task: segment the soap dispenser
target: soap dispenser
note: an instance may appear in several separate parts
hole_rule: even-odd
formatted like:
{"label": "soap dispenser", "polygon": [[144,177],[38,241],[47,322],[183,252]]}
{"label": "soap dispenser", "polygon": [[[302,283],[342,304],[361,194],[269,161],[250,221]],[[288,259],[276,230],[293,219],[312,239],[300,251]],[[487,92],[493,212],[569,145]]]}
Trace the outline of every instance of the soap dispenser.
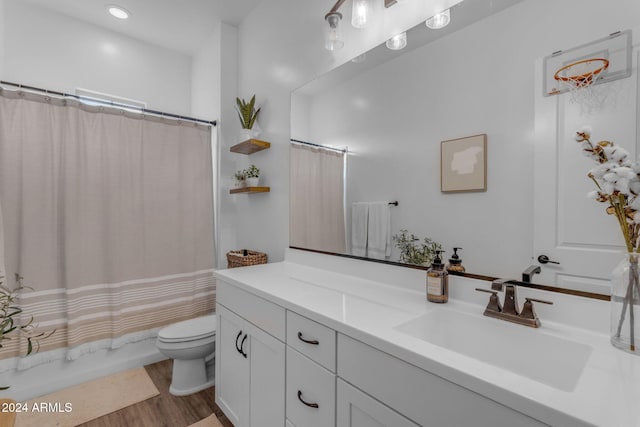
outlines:
{"label": "soap dispenser", "polygon": [[427,272],[426,284],[427,292],[427,300],[436,303],[444,303],[448,302],[448,273],[445,269],[445,267],[439,255],[445,251],[439,250],[435,250],[436,254],[430,269]]}
{"label": "soap dispenser", "polygon": [[458,250],[463,249],[459,247],[454,247],[453,250],[453,254],[449,260],[447,267],[446,266],[447,271],[464,272],[466,271],[463,265],[462,266],[462,261],[457,253]]}

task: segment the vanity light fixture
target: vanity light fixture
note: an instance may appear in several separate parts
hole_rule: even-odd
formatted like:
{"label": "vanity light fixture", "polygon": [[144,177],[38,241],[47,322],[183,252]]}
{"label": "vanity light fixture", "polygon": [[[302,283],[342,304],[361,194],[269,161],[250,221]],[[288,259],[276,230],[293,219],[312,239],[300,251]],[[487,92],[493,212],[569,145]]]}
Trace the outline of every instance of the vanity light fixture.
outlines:
{"label": "vanity light fixture", "polygon": [[325,20],[329,23],[329,28],[326,35],[325,44],[325,48],[330,51],[340,50],[344,45],[344,42],[341,37],[339,24],[342,18],[342,14],[338,12],[330,12],[325,16]]}
{"label": "vanity light fixture", "polygon": [[115,5],[108,5],[107,7],[110,14],[116,18],[123,20],[128,19],[130,15],[130,13],[125,9],[119,6]]}
{"label": "vanity light fixture", "polygon": [[394,36],[386,41],[386,47],[392,50],[400,50],[407,46],[407,37],[406,32],[404,32]]}
{"label": "vanity light fixture", "polygon": [[450,22],[450,8],[444,11],[431,17],[431,18],[427,19],[425,23],[428,28],[433,29],[440,29],[446,27]]}
{"label": "vanity light fixture", "polygon": [[[329,23],[329,28],[326,36],[325,45],[325,49],[332,51],[340,49],[344,46],[344,41],[340,38],[339,29],[339,24],[342,18],[342,14],[337,11],[347,0],[338,0],[330,11],[325,16],[325,20]],[[384,1],[385,9],[395,4],[398,0],[352,0],[352,25],[356,28],[365,28],[371,19],[372,1]]]}

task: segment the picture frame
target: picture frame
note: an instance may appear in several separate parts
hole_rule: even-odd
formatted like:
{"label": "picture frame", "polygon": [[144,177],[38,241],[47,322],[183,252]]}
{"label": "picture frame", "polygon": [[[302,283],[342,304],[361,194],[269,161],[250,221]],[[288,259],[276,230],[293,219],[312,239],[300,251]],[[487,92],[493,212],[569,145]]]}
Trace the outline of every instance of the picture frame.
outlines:
{"label": "picture frame", "polygon": [[461,138],[441,141],[441,192],[445,193],[454,192],[477,192],[486,191],[487,187],[487,134],[480,134]]}

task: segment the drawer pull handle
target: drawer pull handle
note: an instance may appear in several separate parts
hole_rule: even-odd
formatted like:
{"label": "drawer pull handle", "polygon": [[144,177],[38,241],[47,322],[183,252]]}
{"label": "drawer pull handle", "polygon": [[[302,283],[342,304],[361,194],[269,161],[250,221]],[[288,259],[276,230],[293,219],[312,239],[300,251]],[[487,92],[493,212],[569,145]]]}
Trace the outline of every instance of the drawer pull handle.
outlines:
{"label": "drawer pull handle", "polygon": [[302,333],[303,332],[298,332],[298,339],[308,344],[315,345],[319,345],[319,341],[317,340],[307,340],[303,338]]}
{"label": "drawer pull handle", "polygon": [[318,409],[319,407],[320,406],[316,403],[309,403],[303,400],[302,397],[302,393],[299,389],[297,395],[300,402],[309,407],[315,408]]}
{"label": "drawer pull handle", "polygon": [[244,358],[247,358],[247,354],[243,351],[244,344],[248,336],[249,335],[245,334],[244,337],[241,342],[240,347],[240,352]]}
{"label": "drawer pull handle", "polygon": [[238,346],[238,341],[240,337],[242,334],[242,330],[240,330],[236,338],[235,342],[235,346],[237,351],[242,354],[242,350],[241,347]]}

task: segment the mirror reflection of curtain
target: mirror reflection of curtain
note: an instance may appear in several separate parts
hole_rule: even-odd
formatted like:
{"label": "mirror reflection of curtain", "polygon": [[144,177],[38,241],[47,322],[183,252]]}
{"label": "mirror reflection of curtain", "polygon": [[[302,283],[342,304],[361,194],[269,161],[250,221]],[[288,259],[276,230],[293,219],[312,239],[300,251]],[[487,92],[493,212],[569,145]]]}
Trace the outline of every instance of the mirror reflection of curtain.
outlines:
{"label": "mirror reflection of curtain", "polygon": [[[85,353],[155,336],[160,326],[212,312],[215,302],[211,145],[211,131],[209,127],[109,109],[82,105],[77,102],[3,90],[0,99],[0,199],[4,216],[5,257],[9,279],[18,271],[33,290],[22,294],[19,300],[26,316],[33,315],[41,330],[57,330],[52,336],[42,341],[41,352],[20,359],[17,368],[23,368],[57,358],[73,359]],[[26,339],[18,339],[4,345],[2,358],[25,354]]]}
{"label": "mirror reflection of curtain", "polygon": [[292,143],[290,151],[291,164],[290,177],[290,245],[295,247],[310,248],[331,252],[346,253],[345,230],[344,197],[344,170],[345,152]]}

